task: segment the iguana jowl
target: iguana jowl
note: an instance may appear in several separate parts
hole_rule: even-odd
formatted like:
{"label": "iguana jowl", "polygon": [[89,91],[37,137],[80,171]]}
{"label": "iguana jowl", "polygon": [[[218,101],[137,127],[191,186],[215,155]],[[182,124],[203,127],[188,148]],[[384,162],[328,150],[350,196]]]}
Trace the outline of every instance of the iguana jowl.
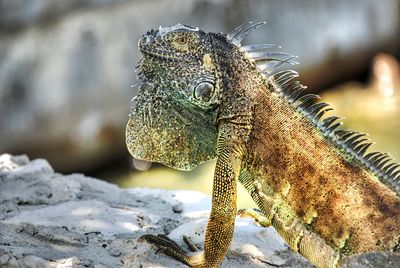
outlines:
{"label": "iguana jowl", "polygon": [[214,177],[211,212],[206,231],[204,251],[190,256],[165,236],[145,235],[145,239],[163,248],[165,252],[192,267],[215,267],[222,261],[228,250],[232,239],[236,214],[236,184],[238,180],[243,184],[262,211],[265,225],[272,225],[290,246],[318,267],[337,267],[343,257],[357,253],[371,251],[399,251],[400,235],[400,164],[395,162],[387,153],[366,153],[371,144],[364,134],[339,128],[341,118],[334,116],[327,117],[325,113],[331,109],[326,103],[318,101],[318,96],[311,94],[299,95],[304,87],[295,79],[297,73],[289,70],[276,71],[284,63],[293,63],[293,57],[288,54],[269,51],[275,46],[266,44],[241,46],[241,40],[249,33],[263,24],[246,23],[228,34],[210,33],[180,24],[148,32],[139,40],[139,48],[143,55],[138,65],[141,83],[134,107],[127,126],[126,139],[129,151],[136,158],[163,163],[174,168],[188,170],[209,159],[217,159]]}

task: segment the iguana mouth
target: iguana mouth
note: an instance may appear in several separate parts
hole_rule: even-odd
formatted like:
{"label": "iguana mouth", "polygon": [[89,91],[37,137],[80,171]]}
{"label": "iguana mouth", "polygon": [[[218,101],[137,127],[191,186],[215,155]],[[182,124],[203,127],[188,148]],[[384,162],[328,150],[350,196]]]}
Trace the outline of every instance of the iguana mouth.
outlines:
{"label": "iguana mouth", "polygon": [[172,53],[167,51],[163,51],[159,50],[155,51],[148,50],[142,47],[141,46],[140,50],[144,55],[149,57],[172,62],[180,61],[184,60],[182,58],[174,56],[171,56]]}

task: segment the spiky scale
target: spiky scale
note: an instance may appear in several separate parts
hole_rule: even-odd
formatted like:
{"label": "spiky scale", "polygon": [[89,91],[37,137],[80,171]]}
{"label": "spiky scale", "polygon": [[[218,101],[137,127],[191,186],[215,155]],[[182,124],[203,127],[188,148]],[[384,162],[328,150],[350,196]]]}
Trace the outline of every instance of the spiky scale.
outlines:
{"label": "spiky scale", "polygon": [[297,59],[299,57],[295,56],[290,56],[292,57],[289,57],[280,62],[278,66],[275,68],[277,68],[286,63],[290,64],[291,65],[297,65],[300,63],[298,62],[293,60],[293,59]]}
{"label": "spiky scale", "polygon": [[[248,54],[252,59],[257,60],[283,60],[277,57],[284,56],[286,57],[284,58],[293,57],[293,55],[287,53],[279,52],[264,51],[260,52],[248,52]],[[271,58],[271,57],[275,57],[276,58]]]}
{"label": "spiky scale", "polygon": [[263,73],[265,73],[269,76],[275,71],[283,64],[286,63],[286,60],[278,59],[274,60],[270,59],[271,60],[257,61],[256,60],[256,65],[259,70]]}
{"label": "spiky scale", "polygon": [[383,153],[379,152],[377,152],[374,156],[369,159],[368,160],[371,165],[373,165],[374,161],[375,163],[377,159],[380,159],[385,156]]}
{"label": "spiky scale", "polygon": [[263,25],[267,23],[265,22],[261,22],[254,24],[252,23],[254,22],[251,22],[243,24],[235,29],[232,33],[228,34],[228,39],[233,43],[237,45],[240,45],[241,41],[250,33]]}
{"label": "spiky scale", "polygon": [[342,136],[339,138],[343,141],[347,141],[346,140],[351,138],[351,137],[359,132],[351,130],[346,130]]}
{"label": "spiky scale", "polygon": [[238,33],[234,38],[240,42],[249,34],[253,31],[262,26],[267,23],[265,22],[260,22],[258,23],[257,23],[248,27],[248,28]]}
{"label": "spiky scale", "polygon": [[314,120],[312,121],[316,124],[314,125],[318,125],[319,122],[322,117],[325,113],[333,110],[333,108],[329,107],[327,108],[322,110],[317,114],[314,116]]}
{"label": "spiky scale", "polygon": [[344,122],[339,122],[335,124],[326,129],[325,132],[326,135],[330,136],[334,133],[334,129],[335,130],[344,124],[342,123]]}
{"label": "spiky scale", "polygon": [[308,109],[306,110],[311,118],[312,118],[317,114],[324,108],[329,106],[329,104],[324,102],[321,102],[314,104],[308,107]]}
{"label": "spiky scale", "polygon": [[299,76],[298,72],[291,70],[282,70],[284,71],[280,71],[274,74],[271,74],[271,78],[272,78],[276,81],[278,84],[281,79],[290,76],[288,77],[294,78]]}
{"label": "spiky scale", "polygon": [[353,148],[354,146],[354,142],[357,142],[358,139],[367,135],[362,133],[358,133],[354,135],[347,139],[344,143],[344,145],[349,146],[347,147]]}
{"label": "spiky scale", "polygon": [[254,23],[251,21],[247,21],[249,22],[246,22],[240,25],[233,30],[229,33],[228,32],[227,39],[230,40],[231,40],[237,36],[235,35],[238,35],[242,30],[243,32],[243,28],[245,28],[245,27],[250,25]]}
{"label": "spiky scale", "polygon": [[252,44],[254,45],[250,45],[242,46],[242,49],[249,52],[250,51],[260,50],[264,49],[277,48],[281,48],[280,46],[273,44]]}
{"label": "spiky scale", "polygon": [[321,98],[317,95],[313,94],[307,94],[305,95],[300,97],[296,102],[298,102],[297,109],[299,110],[303,110],[314,103],[314,101],[319,99]]}
{"label": "spiky scale", "polygon": [[[339,142],[340,140],[341,144],[344,144],[347,140],[348,139],[350,138],[357,133],[359,133],[354,131],[348,130],[344,130],[339,137]],[[336,135],[336,132],[335,133]]]}
{"label": "spiky scale", "polygon": [[349,149],[350,147],[356,154],[357,152],[356,148],[360,147],[358,146],[365,144],[363,143],[369,140],[367,139],[360,139],[358,140],[357,140],[353,142],[349,145]]}
{"label": "spiky scale", "polygon": [[381,163],[375,167],[379,170],[382,170],[382,173],[384,173],[383,167],[389,162],[391,161],[390,157],[382,161],[381,162]]}
{"label": "spiky scale", "polygon": [[265,62],[261,63],[257,63],[256,66],[261,73],[264,73],[269,74],[272,70],[272,66],[275,65],[271,62]]}
{"label": "spiky scale", "polygon": [[287,93],[287,97],[289,101],[289,103],[292,103],[298,100],[299,97],[304,90],[304,88],[299,86],[296,86],[291,89],[290,93]]}
{"label": "spiky scale", "polygon": [[336,121],[337,120],[342,118],[338,116],[331,116],[329,117],[328,117],[321,121],[320,126],[321,129],[323,130],[327,129],[330,125]]}
{"label": "spiky scale", "polygon": [[392,174],[391,175],[390,177],[394,180],[396,180],[400,178],[400,170]]}
{"label": "spiky scale", "polygon": [[348,132],[348,130],[343,129],[339,129],[335,131],[335,135],[339,137],[343,135],[343,134]]}
{"label": "spiky scale", "polygon": [[277,79],[276,78],[276,82],[283,86],[284,85],[285,85],[290,81],[295,78],[299,76],[297,72],[292,71],[292,72],[287,71],[287,72],[282,75]]}
{"label": "spiky scale", "polygon": [[295,65],[299,63],[295,61],[292,60],[298,57],[294,56],[283,60],[275,61],[271,61],[272,64],[270,65],[268,73],[269,74],[275,71],[281,66],[286,63],[293,65]]}
{"label": "spiky scale", "polygon": [[372,144],[373,143],[369,142],[367,143],[361,144],[354,149],[354,150],[359,156],[363,157],[365,153]]}
{"label": "spiky scale", "polygon": [[339,136],[338,137],[338,138],[343,139],[344,136],[347,135],[351,135],[355,133],[355,132],[350,130],[344,129],[339,129],[335,131],[335,135]]}
{"label": "spiky scale", "polygon": [[301,82],[294,80],[296,81],[293,81],[282,90],[288,94],[290,94],[290,92],[296,89],[300,89],[303,90],[307,88],[300,83]]}
{"label": "spiky scale", "polygon": [[368,154],[365,156],[364,155],[364,160],[366,161],[370,161],[371,159],[377,155],[381,154],[383,153],[377,152],[373,152]]}
{"label": "spiky scale", "polygon": [[386,175],[391,175],[396,169],[400,169],[400,164],[396,163],[391,164],[394,166],[391,167],[386,169],[388,170],[385,171]]}
{"label": "spiky scale", "polygon": [[389,157],[388,155],[384,154],[381,155],[377,157],[373,160],[372,159],[371,164],[376,171],[377,168],[375,167],[380,164],[382,160],[387,159],[385,158]]}

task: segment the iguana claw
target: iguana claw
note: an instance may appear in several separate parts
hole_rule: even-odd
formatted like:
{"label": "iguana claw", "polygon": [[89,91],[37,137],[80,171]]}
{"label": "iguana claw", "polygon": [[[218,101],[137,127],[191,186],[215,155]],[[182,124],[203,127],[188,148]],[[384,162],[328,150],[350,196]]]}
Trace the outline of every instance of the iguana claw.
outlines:
{"label": "iguana claw", "polygon": [[[187,251],[183,249],[174,241],[167,236],[163,234],[154,235],[150,234],[147,234],[142,236],[137,240],[142,241],[146,241],[156,246],[166,254],[187,265],[191,267],[205,267],[204,256],[203,252],[194,255],[190,255]],[[189,237],[183,236],[184,241],[192,252],[198,252],[197,248],[191,241]]]}

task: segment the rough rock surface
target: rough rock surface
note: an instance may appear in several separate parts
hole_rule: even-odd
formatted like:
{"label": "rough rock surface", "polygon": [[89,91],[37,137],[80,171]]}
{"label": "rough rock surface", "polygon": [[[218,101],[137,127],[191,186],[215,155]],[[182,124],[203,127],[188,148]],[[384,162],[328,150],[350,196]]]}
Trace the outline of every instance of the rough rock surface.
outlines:
{"label": "rough rock surface", "polygon": [[167,1],[147,0],[0,0],[0,138],[0,152],[28,153],[29,155],[46,157],[59,171],[93,169],[114,158],[126,154],[123,136],[131,99],[137,90],[128,86],[136,83],[133,68],[138,58],[137,42],[141,35],[150,28],[174,24],[178,22],[198,26],[211,31],[229,31],[241,23],[251,20],[257,21],[268,20],[268,25],[249,37],[248,42],[256,43],[265,42],[276,43],[283,46],[283,51],[300,56],[302,76],[308,86],[314,87],[322,82],[351,76],[353,71],[368,65],[368,58],[378,50],[394,51],[398,45],[399,15],[398,0],[317,1],[313,0],[295,1],[265,0],[171,0]]}
{"label": "rough rock surface", "polygon": [[[146,233],[164,233],[182,243],[181,235],[186,234],[192,237],[194,242],[201,247],[204,237],[204,226],[207,221],[210,198],[202,193],[187,191],[172,191],[141,189],[121,189],[114,185],[78,174],[63,175],[55,173],[47,161],[39,159],[31,161],[25,156],[13,156],[5,154],[0,157],[0,266],[29,267],[87,267],[185,267],[179,263],[157,251],[155,247],[144,242],[138,242],[137,238]],[[254,225],[252,221],[245,219],[238,220],[234,243],[222,267],[269,267],[275,265],[286,267],[311,267],[302,257],[289,251],[283,242],[271,228],[265,229]]]}
{"label": "rough rock surface", "polygon": [[[200,248],[204,238],[204,227],[207,221],[211,198],[201,193],[190,191],[172,191],[141,189],[121,189],[114,185],[78,174],[74,174],[65,176],[54,172],[51,166],[45,160],[39,159],[31,161],[25,156],[13,156],[6,154],[0,156],[0,267],[179,267],[183,265],[157,251],[155,247],[144,242],[139,242],[137,238],[146,233],[165,233],[182,245],[182,234],[189,235]],[[222,267],[312,267],[303,257],[290,251],[285,244],[272,228],[260,228],[249,219],[237,219],[234,241]],[[349,260],[344,267],[399,267],[400,256],[368,254],[366,258],[362,257]]]}

